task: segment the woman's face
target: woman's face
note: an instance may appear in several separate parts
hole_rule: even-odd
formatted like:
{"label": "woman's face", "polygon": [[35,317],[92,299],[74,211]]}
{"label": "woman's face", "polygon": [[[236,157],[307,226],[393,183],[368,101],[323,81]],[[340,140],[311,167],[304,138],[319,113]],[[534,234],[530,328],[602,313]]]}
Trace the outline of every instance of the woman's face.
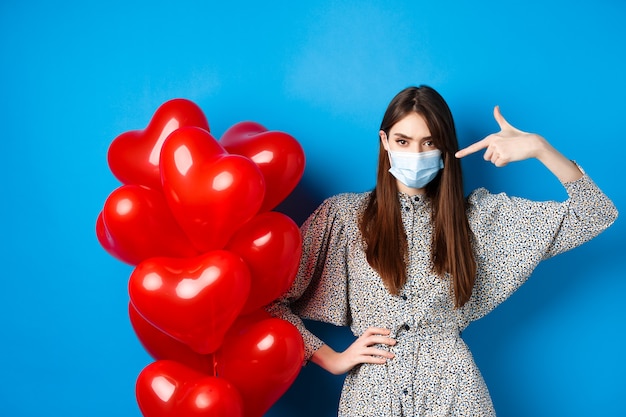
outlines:
{"label": "woman's face", "polygon": [[420,152],[431,151],[437,149],[432,140],[430,131],[423,116],[413,111],[393,125],[389,132],[388,137],[382,129],[379,134],[383,147],[387,150],[402,152]]}

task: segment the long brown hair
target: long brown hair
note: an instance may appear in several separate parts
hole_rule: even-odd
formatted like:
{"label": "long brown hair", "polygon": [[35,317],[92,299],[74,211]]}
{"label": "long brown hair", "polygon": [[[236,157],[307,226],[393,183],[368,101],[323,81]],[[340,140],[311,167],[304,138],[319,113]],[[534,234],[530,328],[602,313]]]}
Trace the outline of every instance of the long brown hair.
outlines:
{"label": "long brown hair", "polygon": [[[431,257],[434,273],[443,278],[446,273],[451,276],[456,308],[463,306],[470,298],[476,275],[476,264],[471,245],[471,232],[466,215],[462,173],[460,162],[454,155],[459,148],[452,115],[446,103],[439,93],[427,86],[406,88],[396,95],[390,103],[384,115],[380,129],[388,135],[393,125],[413,111],[424,117],[436,147],[442,152],[444,167],[433,181],[425,187],[426,195],[431,200],[433,230],[431,246]],[[397,295],[407,280],[407,269],[408,249],[406,235],[402,222],[396,179],[389,173],[390,163],[387,153],[379,139],[379,151],[377,181],[359,225],[366,244],[367,261],[380,275],[390,293]]]}

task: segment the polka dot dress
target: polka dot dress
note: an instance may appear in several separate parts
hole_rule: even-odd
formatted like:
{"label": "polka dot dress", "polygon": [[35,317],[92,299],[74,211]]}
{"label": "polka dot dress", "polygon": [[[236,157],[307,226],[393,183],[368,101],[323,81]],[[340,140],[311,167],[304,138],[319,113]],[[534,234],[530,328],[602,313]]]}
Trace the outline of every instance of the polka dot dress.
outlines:
{"label": "polka dot dress", "polygon": [[352,369],[346,376],[337,415],[347,417],[382,416],[494,416],[495,412],[485,383],[460,333],[471,322],[489,313],[523,284],[540,261],[575,247],[593,238],[613,223],[617,216],[617,209],[587,175],[578,180],[564,185],[570,197],[564,202],[535,202],[502,194],[492,194],[482,188],[469,195],[467,214],[473,234],[473,244],[478,270],[472,297],[461,309],[455,309],[449,278],[433,275],[430,257],[431,225],[431,204],[427,198],[399,194],[404,227],[408,237],[409,258],[407,283],[398,296],[391,295],[384,286],[380,277],[367,263],[357,222],[365,207],[369,193],[337,195],[324,201],[302,226],[303,256],[296,280],[286,296],[267,308],[271,313],[288,320],[298,327],[305,341],[307,360],[324,343],[305,328],[300,318],[306,318],[349,327],[357,338],[370,326],[389,328],[397,343],[394,347],[378,346],[392,351],[396,356],[385,364],[362,364]]}

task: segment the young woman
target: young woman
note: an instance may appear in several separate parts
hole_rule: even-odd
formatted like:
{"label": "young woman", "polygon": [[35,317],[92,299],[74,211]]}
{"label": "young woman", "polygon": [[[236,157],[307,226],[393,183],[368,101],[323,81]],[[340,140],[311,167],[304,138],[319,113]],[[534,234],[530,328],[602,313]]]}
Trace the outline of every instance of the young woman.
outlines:
{"label": "young woman", "polygon": [[[404,89],[391,102],[381,123],[377,182],[375,190],[360,194],[341,194],[327,199],[302,226],[303,254],[298,274],[290,292],[268,309],[274,314],[291,322],[300,329],[306,345],[306,358],[334,374],[347,373],[339,407],[339,416],[495,416],[489,392],[460,333],[468,324],[490,312],[523,284],[540,261],[589,241],[612,224],[618,214],[613,204],[580,168],[553,148],[543,137],[518,130],[507,123],[496,106],[494,115],[501,131],[459,151],[452,115],[443,98],[434,89],[423,86]],[[483,149],[485,158],[497,166],[536,157],[562,182],[570,197],[564,202],[535,202],[500,194],[492,194],[482,187],[464,198],[460,158]],[[350,327],[357,340],[343,352],[336,352],[304,327],[301,317]]]}

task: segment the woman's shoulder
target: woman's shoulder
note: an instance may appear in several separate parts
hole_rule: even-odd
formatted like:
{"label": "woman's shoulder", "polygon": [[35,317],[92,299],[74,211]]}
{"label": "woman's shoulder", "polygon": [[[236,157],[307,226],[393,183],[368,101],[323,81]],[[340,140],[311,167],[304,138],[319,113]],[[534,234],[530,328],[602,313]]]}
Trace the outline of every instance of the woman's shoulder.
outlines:
{"label": "woman's shoulder", "polygon": [[355,215],[357,215],[366,207],[371,192],[362,192],[360,193],[340,193],[327,198],[323,201],[318,210],[326,211],[334,217],[347,218],[351,218]]}
{"label": "woman's shoulder", "polygon": [[516,196],[512,196],[504,192],[494,193],[483,187],[481,187],[470,193],[467,199],[466,211],[469,222],[473,228],[480,224],[485,225],[495,225],[501,227],[507,226],[514,227],[519,226],[521,221],[526,223],[534,219],[544,219],[543,222],[555,216],[559,211],[563,204],[553,200],[543,201],[537,201],[530,199]]}
{"label": "woman's shoulder", "polygon": [[474,217],[502,211],[515,205],[516,205],[516,198],[511,197],[505,192],[494,193],[484,187],[480,187],[471,192],[468,196],[466,208],[467,214],[471,221]]}
{"label": "woman's shoulder", "polygon": [[336,206],[358,206],[363,204],[372,193],[368,191],[369,192],[353,193],[343,193],[337,194],[327,198],[325,201]]}
{"label": "woman's shoulder", "polygon": [[469,206],[488,206],[492,204],[500,204],[504,202],[509,202],[513,200],[526,200],[518,197],[513,197],[505,192],[499,192],[495,193],[491,191],[484,187],[480,187],[471,192],[467,197],[467,202]]}
{"label": "woman's shoulder", "polygon": [[481,187],[472,191],[467,197],[467,201],[469,208],[473,207],[480,206],[492,203],[500,199],[507,197],[505,193],[501,193],[495,194],[490,191],[487,188]]}

